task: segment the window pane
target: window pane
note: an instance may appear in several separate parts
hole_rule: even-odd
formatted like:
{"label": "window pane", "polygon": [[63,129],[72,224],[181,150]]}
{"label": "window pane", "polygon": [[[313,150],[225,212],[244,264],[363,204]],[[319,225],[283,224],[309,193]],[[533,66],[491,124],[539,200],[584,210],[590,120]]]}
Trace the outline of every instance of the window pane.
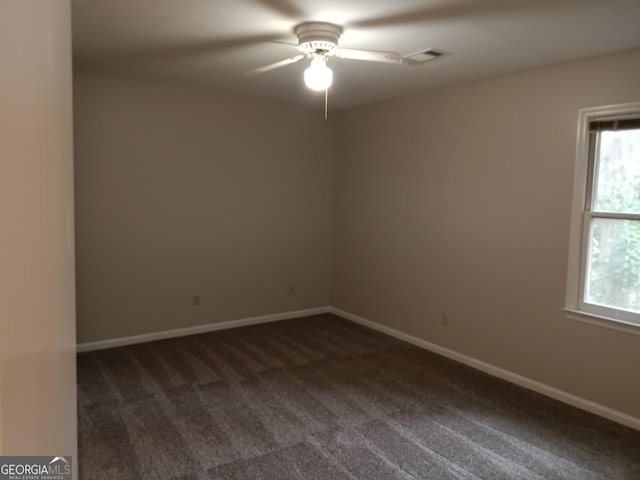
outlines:
{"label": "window pane", "polygon": [[591,223],[589,257],[586,262],[588,268],[585,287],[585,301],[591,303],[640,313],[640,220],[625,220],[594,218]]}
{"label": "window pane", "polygon": [[595,180],[594,203],[593,210],[601,212],[632,213],[640,213],[640,129],[633,130],[604,131],[599,134],[600,144]]}

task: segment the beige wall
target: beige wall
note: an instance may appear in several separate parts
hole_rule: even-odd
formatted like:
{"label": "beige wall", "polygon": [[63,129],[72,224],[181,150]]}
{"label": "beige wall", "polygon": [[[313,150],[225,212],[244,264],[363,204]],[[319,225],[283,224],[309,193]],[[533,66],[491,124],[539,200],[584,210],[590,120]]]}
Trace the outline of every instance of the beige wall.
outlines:
{"label": "beige wall", "polygon": [[[560,311],[564,303],[575,144],[579,108],[640,100],[640,50],[463,86],[347,111],[339,116],[337,128],[332,304],[336,307],[640,418],[640,336],[567,320]],[[441,312],[449,312],[450,326],[440,325]]]}
{"label": "beige wall", "polygon": [[73,455],[76,463],[75,334],[73,244],[73,213],[70,12],[69,0],[5,0],[0,3],[0,99],[0,393],[1,439],[3,455]]}
{"label": "beige wall", "polygon": [[[322,110],[311,110],[221,96],[207,92],[138,81],[76,74],[74,88],[75,120],[78,308],[78,341],[82,343],[329,305],[330,295],[331,198],[334,126],[323,119]],[[191,306],[194,293],[202,296],[201,307]],[[290,283],[295,284],[295,295],[287,294]]]}
{"label": "beige wall", "polygon": [[[640,364],[640,336],[576,322],[563,316],[577,115],[579,108],[639,100],[640,50],[419,95],[338,113],[338,124],[324,122],[318,112],[136,81],[86,75],[76,76],[76,140],[79,343],[332,304],[336,307],[640,418],[640,380],[631,366]],[[202,306],[194,307],[189,303],[195,292],[203,296]],[[450,325],[440,325],[441,312],[448,312]],[[289,282],[297,285],[295,296],[286,295]]]}

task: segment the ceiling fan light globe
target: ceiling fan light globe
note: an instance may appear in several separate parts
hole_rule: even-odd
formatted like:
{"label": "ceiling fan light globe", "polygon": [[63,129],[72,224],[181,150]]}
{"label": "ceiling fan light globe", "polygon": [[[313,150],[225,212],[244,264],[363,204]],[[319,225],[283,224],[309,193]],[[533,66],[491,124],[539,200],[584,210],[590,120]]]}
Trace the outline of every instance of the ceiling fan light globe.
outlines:
{"label": "ceiling fan light globe", "polygon": [[333,78],[333,73],[331,69],[327,67],[324,59],[320,58],[316,58],[312,60],[310,67],[307,68],[304,73],[304,80],[307,87],[313,90],[320,91],[326,90],[331,86]]}

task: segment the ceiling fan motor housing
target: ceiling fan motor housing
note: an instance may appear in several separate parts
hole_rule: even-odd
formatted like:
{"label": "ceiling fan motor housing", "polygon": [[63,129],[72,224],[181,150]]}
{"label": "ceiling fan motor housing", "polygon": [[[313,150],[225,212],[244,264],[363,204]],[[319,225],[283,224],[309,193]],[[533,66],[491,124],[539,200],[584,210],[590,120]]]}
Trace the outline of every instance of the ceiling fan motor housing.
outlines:
{"label": "ceiling fan motor housing", "polygon": [[323,22],[308,22],[299,25],[294,29],[299,41],[299,49],[307,53],[327,53],[337,49],[339,38],[342,32],[342,28],[334,24]]}

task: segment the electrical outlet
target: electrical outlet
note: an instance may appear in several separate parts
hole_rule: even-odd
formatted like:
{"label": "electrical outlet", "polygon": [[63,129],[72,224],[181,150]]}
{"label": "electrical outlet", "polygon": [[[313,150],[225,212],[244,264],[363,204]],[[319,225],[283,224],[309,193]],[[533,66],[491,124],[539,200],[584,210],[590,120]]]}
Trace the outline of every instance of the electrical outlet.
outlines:
{"label": "electrical outlet", "polygon": [[288,295],[294,295],[295,293],[295,284],[289,284],[288,289]]}
{"label": "electrical outlet", "polygon": [[447,312],[443,312],[441,315],[441,324],[445,326],[449,325],[449,316]]}
{"label": "electrical outlet", "polygon": [[199,295],[193,295],[192,300],[193,307],[194,306],[200,306],[201,302],[201,296]]}

